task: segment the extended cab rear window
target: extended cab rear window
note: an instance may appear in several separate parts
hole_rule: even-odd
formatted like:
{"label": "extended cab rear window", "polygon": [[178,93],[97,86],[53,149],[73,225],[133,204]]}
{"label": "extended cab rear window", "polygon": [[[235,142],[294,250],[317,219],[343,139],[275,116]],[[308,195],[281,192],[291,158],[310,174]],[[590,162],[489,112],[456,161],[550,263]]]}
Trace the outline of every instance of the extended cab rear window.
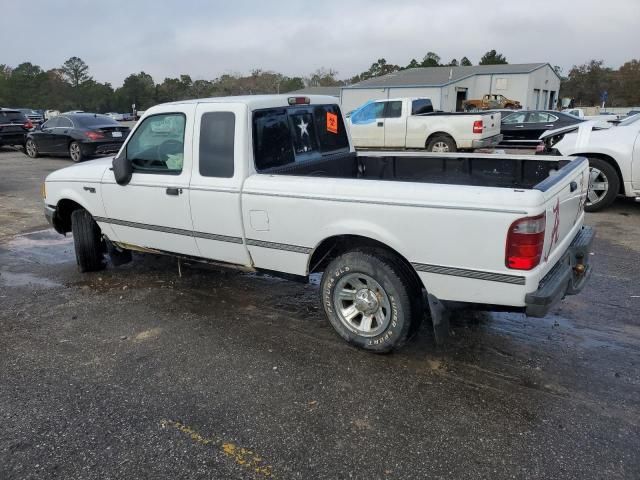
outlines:
{"label": "extended cab rear window", "polygon": [[256,171],[264,171],[275,167],[279,167],[301,161],[311,160],[340,151],[348,151],[349,144],[341,114],[338,105],[307,105],[268,109],[255,111],[253,115],[253,139]]}

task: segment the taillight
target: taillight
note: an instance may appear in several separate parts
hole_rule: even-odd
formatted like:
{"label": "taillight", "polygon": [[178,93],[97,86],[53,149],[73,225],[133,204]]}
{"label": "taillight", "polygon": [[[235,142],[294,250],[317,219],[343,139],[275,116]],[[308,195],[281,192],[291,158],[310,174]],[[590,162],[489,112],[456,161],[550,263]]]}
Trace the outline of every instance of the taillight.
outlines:
{"label": "taillight", "polygon": [[84,134],[91,140],[96,140],[100,139],[105,138],[103,133],[96,131],[89,131]]}
{"label": "taillight", "polygon": [[483,121],[481,120],[475,120],[473,124],[473,133],[475,134],[479,133],[479,134],[483,133]]}
{"label": "taillight", "polygon": [[507,267],[511,269],[524,270],[530,270],[534,268],[539,264],[542,257],[545,233],[546,219],[546,215],[544,213],[535,217],[528,217],[517,220],[511,224],[507,235],[505,255],[505,262]]}
{"label": "taillight", "polygon": [[23,124],[23,128],[28,129],[26,130],[31,130],[33,127],[32,121],[28,120]]}
{"label": "taillight", "polygon": [[291,105],[310,104],[310,100],[309,97],[289,97],[288,100],[289,105]]}

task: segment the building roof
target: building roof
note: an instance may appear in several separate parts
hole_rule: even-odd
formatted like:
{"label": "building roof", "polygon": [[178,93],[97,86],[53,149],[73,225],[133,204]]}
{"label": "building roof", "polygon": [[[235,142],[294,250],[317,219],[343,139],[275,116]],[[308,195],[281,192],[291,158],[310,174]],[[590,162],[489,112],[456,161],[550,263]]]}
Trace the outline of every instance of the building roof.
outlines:
{"label": "building roof", "polygon": [[365,80],[345,88],[389,87],[400,86],[443,86],[476,75],[505,74],[527,74],[550,64],[547,63],[528,63],[526,64],[509,64],[462,66],[447,66],[414,68],[399,71],[382,76]]}
{"label": "building roof", "polygon": [[306,87],[302,89],[294,91],[287,92],[288,95],[294,94],[295,95],[327,95],[339,97],[340,95],[341,86],[314,86],[310,87]]}

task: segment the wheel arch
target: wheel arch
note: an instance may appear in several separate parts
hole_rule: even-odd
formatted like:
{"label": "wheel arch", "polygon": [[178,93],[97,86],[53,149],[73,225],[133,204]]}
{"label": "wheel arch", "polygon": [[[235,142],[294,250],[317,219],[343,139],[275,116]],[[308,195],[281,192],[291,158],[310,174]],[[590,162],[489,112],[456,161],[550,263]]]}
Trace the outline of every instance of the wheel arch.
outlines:
{"label": "wheel arch", "polygon": [[451,140],[454,144],[457,150],[458,146],[457,143],[455,139],[451,134],[447,132],[442,130],[438,130],[438,131],[431,133],[427,138],[425,142],[425,148],[428,148],[429,143],[436,137],[439,136],[445,136],[451,139]]}
{"label": "wheel arch", "polygon": [[333,259],[340,255],[349,251],[355,251],[365,249],[378,249],[386,251],[399,262],[403,267],[412,277],[416,284],[424,288],[426,287],[413,267],[410,261],[396,249],[381,241],[366,236],[355,234],[341,234],[328,237],[318,243],[309,256],[307,267],[308,274],[322,272]]}
{"label": "wheel arch", "polygon": [[56,203],[56,211],[53,218],[53,226],[59,233],[64,234],[71,232],[71,216],[74,211],[79,209],[88,210],[80,203],[69,198],[63,198]]}
{"label": "wheel arch", "polygon": [[603,153],[575,153],[571,156],[578,156],[585,157],[588,159],[592,158],[596,158],[604,161],[608,163],[615,169],[618,176],[620,185],[618,193],[623,195],[625,194],[624,183],[622,172],[619,165],[615,159],[611,156]]}

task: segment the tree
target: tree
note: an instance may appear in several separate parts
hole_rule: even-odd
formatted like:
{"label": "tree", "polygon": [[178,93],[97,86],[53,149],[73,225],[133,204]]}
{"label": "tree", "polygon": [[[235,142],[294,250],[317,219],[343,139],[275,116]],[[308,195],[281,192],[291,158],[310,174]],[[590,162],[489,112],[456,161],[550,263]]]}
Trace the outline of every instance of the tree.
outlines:
{"label": "tree", "polygon": [[421,64],[422,67],[433,67],[440,66],[440,62],[441,58],[436,53],[432,52],[428,52],[423,59],[423,60]]}
{"label": "tree", "polygon": [[479,65],[487,65],[504,64],[508,63],[506,58],[501,54],[497,53],[494,48],[483,55],[480,60]]}
{"label": "tree", "polygon": [[458,66],[458,62],[457,59],[453,58],[455,59],[453,59],[446,65],[451,66]]}
{"label": "tree", "polygon": [[292,91],[299,90],[304,88],[304,80],[300,77],[284,77],[280,84],[280,93],[286,93]]}
{"label": "tree", "polygon": [[460,65],[461,66],[471,66],[473,65],[471,61],[465,56],[461,58]]}
{"label": "tree", "polygon": [[415,68],[419,68],[420,66],[420,64],[414,57],[410,62],[405,68],[406,69]]}
{"label": "tree", "polygon": [[338,72],[332,69],[327,69],[322,67],[317,70],[309,75],[305,80],[306,86],[338,86],[344,83],[336,79]]}
{"label": "tree", "polygon": [[61,69],[67,79],[75,89],[77,88],[83,83],[91,79],[92,78],[88,75],[89,67],[81,58],[74,56],[65,61]]}
{"label": "tree", "polygon": [[132,103],[136,105],[136,109],[143,110],[152,106],[156,103],[156,91],[155,84],[152,77],[143,71],[137,74],[130,74],[124,81],[123,86],[116,91],[116,100],[119,110],[124,111],[130,111]]}
{"label": "tree", "polygon": [[640,60],[634,59],[623,64],[615,75],[615,86],[610,94],[611,99],[614,103],[627,106],[632,106],[640,105]]}
{"label": "tree", "polygon": [[[612,72],[611,68],[603,67],[603,60],[592,60],[585,64],[577,66],[574,65],[569,72],[567,79],[562,85],[563,96],[573,98],[576,105],[583,105],[590,106],[600,104],[600,98],[603,91],[608,90],[613,83]],[[610,95],[610,100],[614,100],[614,95]]]}

